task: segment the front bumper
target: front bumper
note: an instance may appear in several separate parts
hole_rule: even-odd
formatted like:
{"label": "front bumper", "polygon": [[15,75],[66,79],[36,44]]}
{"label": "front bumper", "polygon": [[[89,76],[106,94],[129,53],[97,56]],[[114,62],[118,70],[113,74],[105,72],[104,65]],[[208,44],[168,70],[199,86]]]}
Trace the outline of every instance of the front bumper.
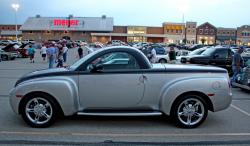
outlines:
{"label": "front bumper", "polygon": [[9,96],[10,104],[11,106],[13,111],[17,114],[19,114],[19,104],[21,100],[21,98],[16,96],[17,94],[16,93],[16,89],[14,88],[10,90]]}

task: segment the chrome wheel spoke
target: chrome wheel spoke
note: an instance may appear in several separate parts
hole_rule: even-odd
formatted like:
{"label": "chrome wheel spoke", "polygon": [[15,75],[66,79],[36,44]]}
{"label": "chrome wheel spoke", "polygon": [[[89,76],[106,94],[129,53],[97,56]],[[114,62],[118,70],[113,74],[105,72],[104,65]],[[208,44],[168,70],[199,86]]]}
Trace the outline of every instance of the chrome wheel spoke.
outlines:
{"label": "chrome wheel spoke", "polygon": [[190,115],[188,115],[187,118],[187,124],[190,125],[191,125],[192,120],[191,122],[191,120],[192,116]]}
{"label": "chrome wheel spoke", "polygon": [[197,102],[192,106],[196,109],[194,110],[198,110],[200,105],[200,104],[201,103]]}
{"label": "chrome wheel spoke", "polygon": [[28,108],[27,107],[26,111],[32,113],[34,113],[34,109]]}
{"label": "chrome wheel spoke", "polygon": [[46,113],[47,112],[42,112],[42,115],[47,119],[49,119],[51,116]]}
{"label": "chrome wheel spoke", "polygon": [[34,121],[34,123],[38,123],[39,121],[39,117],[40,116],[36,115]]}
{"label": "chrome wheel spoke", "polygon": [[183,116],[184,114],[184,112],[179,112],[178,114],[179,116]]}
{"label": "chrome wheel spoke", "polygon": [[50,107],[50,105],[47,101],[46,104],[44,106],[45,108]]}
{"label": "chrome wheel spoke", "polygon": [[39,104],[39,103],[37,99],[35,97],[33,100],[36,106],[37,105]]}
{"label": "chrome wheel spoke", "polygon": [[195,111],[194,116],[198,117],[202,117],[203,115],[203,114],[196,112]]}

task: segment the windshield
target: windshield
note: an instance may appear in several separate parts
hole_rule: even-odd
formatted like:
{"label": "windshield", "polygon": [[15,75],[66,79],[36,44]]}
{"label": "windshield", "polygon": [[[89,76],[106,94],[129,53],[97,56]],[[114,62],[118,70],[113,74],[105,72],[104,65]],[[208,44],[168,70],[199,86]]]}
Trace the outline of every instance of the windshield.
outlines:
{"label": "windshield", "polygon": [[210,48],[206,49],[203,53],[200,54],[206,56],[210,56],[215,50],[215,48]]}
{"label": "windshield", "polygon": [[69,70],[74,70],[87,60],[92,56],[96,54],[102,50],[98,50],[98,51],[93,52],[85,56],[71,65],[69,68]]}
{"label": "windshield", "polygon": [[189,53],[188,55],[200,55],[203,51],[204,53],[205,49],[199,49],[195,50]]}

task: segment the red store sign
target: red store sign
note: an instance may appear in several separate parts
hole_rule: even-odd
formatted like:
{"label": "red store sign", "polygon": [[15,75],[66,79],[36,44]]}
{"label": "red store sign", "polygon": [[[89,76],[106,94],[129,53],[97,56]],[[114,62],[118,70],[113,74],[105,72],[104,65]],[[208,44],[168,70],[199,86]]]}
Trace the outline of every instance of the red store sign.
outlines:
{"label": "red store sign", "polygon": [[79,20],[76,20],[72,19],[74,20],[62,19],[54,19],[53,22],[54,26],[78,26],[79,24]]}

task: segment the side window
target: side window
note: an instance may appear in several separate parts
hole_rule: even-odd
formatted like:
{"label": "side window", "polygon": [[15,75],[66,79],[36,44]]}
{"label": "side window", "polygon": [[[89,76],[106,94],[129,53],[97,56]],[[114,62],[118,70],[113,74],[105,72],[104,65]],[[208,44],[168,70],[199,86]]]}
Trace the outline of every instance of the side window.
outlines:
{"label": "side window", "polygon": [[140,68],[135,58],[131,55],[125,52],[116,52],[112,53],[109,53],[104,55],[97,58],[88,65],[87,66],[87,70],[89,70],[89,71],[95,67],[100,67],[101,65],[102,71],[113,70],[121,70],[134,69],[138,69]]}
{"label": "side window", "polygon": [[215,58],[218,59],[223,59],[228,58],[228,50],[226,49],[219,49],[221,50],[217,50],[214,55],[215,55]]}

